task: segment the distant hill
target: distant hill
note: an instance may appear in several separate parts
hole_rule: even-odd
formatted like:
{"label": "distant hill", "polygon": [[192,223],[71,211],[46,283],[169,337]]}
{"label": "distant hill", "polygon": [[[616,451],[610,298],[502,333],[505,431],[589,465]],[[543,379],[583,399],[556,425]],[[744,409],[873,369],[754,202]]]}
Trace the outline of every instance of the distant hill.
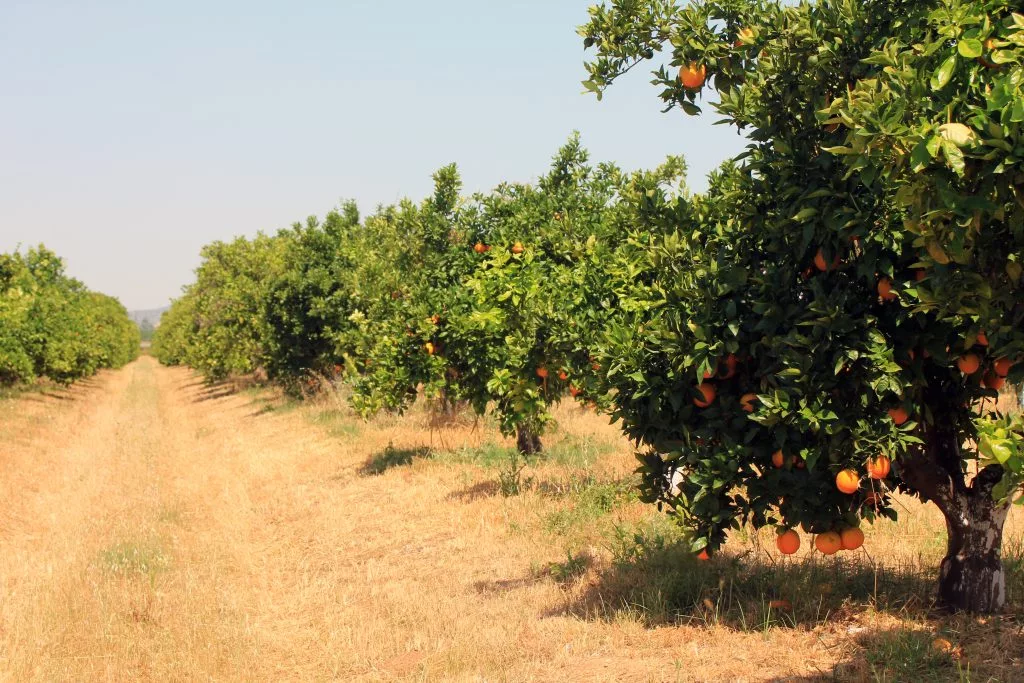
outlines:
{"label": "distant hill", "polygon": [[129,311],[128,315],[135,323],[140,325],[145,321],[149,321],[149,323],[155,327],[158,326],[161,316],[169,309],[169,305],[160,308],[147,310]]}

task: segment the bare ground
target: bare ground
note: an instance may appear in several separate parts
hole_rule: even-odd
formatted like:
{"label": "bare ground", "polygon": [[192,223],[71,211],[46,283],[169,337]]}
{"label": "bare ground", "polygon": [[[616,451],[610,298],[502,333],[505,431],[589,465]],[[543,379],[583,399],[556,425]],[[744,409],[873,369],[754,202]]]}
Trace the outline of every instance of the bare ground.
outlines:
{"label": "bare ground", "polygon": [[[578,507],[559,493],[579,471],[612,482],[633,468],[629,451],[599,417],[572,408],[559,414],[562,437],[578,444],[603,443],[586,467],[552,464],[531,468],[535,487],[525,495],[506,498],[496,493],[495,471],[457,459],[415,457],[425,445],[451,451],[487,443],[490,429],[476,424],[431,434],[415,419],[383,419],[365,424],[322,408],[291,408],[268,394],[209,388],[187,370],[163,368],[147,356],[121,371],[106,373],[74,390],[0,401],[0,680],[305,680],[628,681],[903,680],[886,673],[885,657],[920,657],[925,679],[1014,680],[1024,665],[1020,626],[1014,615],[990,620],[935,617],[919,597],[883,604],[877,596],[831,599],[823,615],[819,596],[781,589],[799,615],[786,621],[752,617],[750,626],[717,614],[715,602],[665,618],[665,610],[631,602],[622,583],[652,581],[652,569],[617,570],[602,540],[614,529],[642,529],[652,510],[632,500],[595,519],[573,517]],[[867,549],[893,567],[934,567],[942,532],[929,510],[908,507],[905,526],[869,531]],[[941,633],[951,638],[954,654],[905,652]],[[736,553],[764,554],[757,536],[737,542]],[[567,577],[556,571],[568,557],[581,565]],[[734,571],[724,558],[718,570],[724,578]],[[725,592],[717,586],[709,595],[724,602]],[[834,588],[817,583],[812,590],[831,594]],[[1019,514],[1010,535],[1020,538]]]}

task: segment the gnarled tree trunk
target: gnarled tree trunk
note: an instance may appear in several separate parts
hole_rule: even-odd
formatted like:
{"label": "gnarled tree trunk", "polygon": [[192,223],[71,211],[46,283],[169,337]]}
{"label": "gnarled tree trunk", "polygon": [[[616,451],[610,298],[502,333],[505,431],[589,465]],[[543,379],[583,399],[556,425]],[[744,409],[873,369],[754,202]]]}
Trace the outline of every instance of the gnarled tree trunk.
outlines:
{"label": "gnarled tree trunk", "polygon": [[940,602],[951,609],[979,613],[992,613],[1000,611],[1005,606],[1006,596],[1004,572],[1001,560],[1001,549],[1003,529],[1009,506],[996,504],[989,489],[956,496],[955,510],[945,513],[948,533],[948,549],[940,567],[939,596]]}
{"label": "gnarled tree trunk", "polygon": [[542,444],[539,436],[527,426],[523,425],[518,425],[516,429],[517,443],[518,450],[525,455],[532,455],[542,452]]}
{"label": "gnarled tree trunk", "polygon": [[964,475],[959,432],[949,424],[937,419],[927,430],[925,446],[900,462],[900,476],[926,501],[930,500],[938,506],[946,519],[948,536],[947,554],[940,566],[938,597],[941,604],[952,610],[986,614],[1000,611],[1005,605],[1006,597],[1004,572],[1001,560],[1002,533],[1008,510],[1008,504],[998,504],[993,496],[993,489],[1003,476],[1003,468],[993,464],[985,468],[968,484]]}

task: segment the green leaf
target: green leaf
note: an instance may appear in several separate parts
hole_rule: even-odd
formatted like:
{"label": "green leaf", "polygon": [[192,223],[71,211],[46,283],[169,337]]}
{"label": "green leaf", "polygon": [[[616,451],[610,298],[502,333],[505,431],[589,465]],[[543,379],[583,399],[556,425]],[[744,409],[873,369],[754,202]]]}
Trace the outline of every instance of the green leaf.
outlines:
{"label": "green leaf", "polygon": [[950,82],[957,63],[957,56],[954,54],[947,58],[935,71],[931,79],[931,90],[936,91],[941,90]]}
{"label": "green leaf", "polygon": [[971,38],[967,39],[963,39],[959,41],[957,47],[959,54],[966,58],[972,59],[979,57],[983,54],[983,46],[981,41],[975,38]]}

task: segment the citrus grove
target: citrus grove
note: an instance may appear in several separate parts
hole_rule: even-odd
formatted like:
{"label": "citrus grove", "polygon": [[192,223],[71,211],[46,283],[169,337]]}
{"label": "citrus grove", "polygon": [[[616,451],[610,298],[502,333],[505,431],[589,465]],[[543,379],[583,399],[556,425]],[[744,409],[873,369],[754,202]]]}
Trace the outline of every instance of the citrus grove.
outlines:
{"label": "citrus grove", "polygon": [[65,274],[63,261],[54,253],[41,246],[21,253],[0,254],[0,387],[25,385],[42,378],[66,385],[102,369],[121,367],[137,356],[140,343],[139,332],[122,305],[113,298],[87,290],[83,285]]}
{"label": "citrus grove", "polygon": [[1024,379],[1024,166],[1024,65],[1024,19],[1007,0],[825,0],[793,6],[770,0],[697,1],[681,8],[669,0],[617,0],[594,8],[580,34],[593,55],[585,87],[599,96],[617,77],[661,53],[654,79],[668,111],[700,116],[704,100],[750,141],[745,153],[712,173],[706,193],[686,192],[683,161],[675,156],[653,171],[627,173],[612,164],[592,164],[575,136],[556,154],[547,173],[533,184],[509,183],[467,198],[454,165],[437,171],[433,196],[382,207],[364,218],[353,203],[280,232],[206,247],[195,281],[164,317],[153,350],[164,363],[192,365],[213,379],[259,372],[300,396],[325,382],[347,382],[359,412],[403,411],[420,396],[444,414],[464,406],[491,415],[524,454],[539,453],[553,404],[567,398],[608,413],[637,445],[643,500],[660,505],[691,531],[692,551],[712,560],[730,530],[775,526],[779,552],[796,553],[804,531],[825,555],[862,547],[864,522],[898,517],[891,494],[901,491],[935,503],[947,520],[948,552],[940,568],[939,597],[951,609],[997,612],[1007,599],[1000,553],[1003,522],[1024,481],[1024,421],[992,409],[1001,386]]}

